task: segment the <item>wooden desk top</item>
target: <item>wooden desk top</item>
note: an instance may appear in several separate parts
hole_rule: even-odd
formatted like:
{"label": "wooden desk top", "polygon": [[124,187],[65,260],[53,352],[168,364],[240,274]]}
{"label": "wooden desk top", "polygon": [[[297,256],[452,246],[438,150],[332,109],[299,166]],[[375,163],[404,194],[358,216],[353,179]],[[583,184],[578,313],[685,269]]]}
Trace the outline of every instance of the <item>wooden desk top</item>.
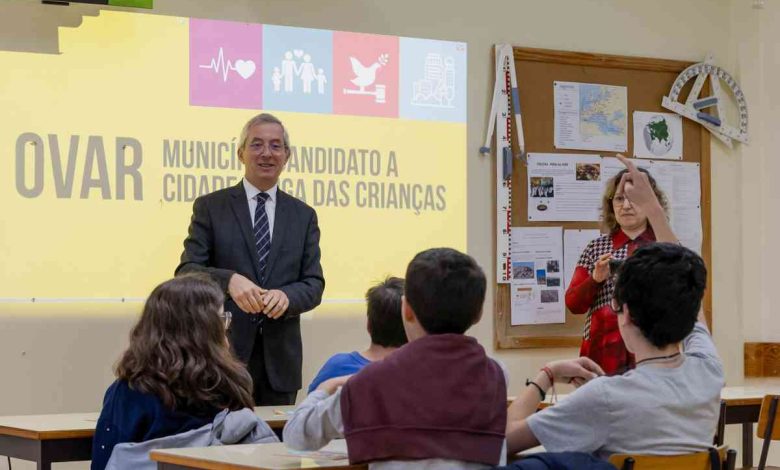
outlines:
{"label": "wooden desk top", "polygon": [[300,453],[289,450],[281,443],[240,445],[158,450],[150,452],[150,458],[159,463],[165,463],[203,470],[224,470],[231,469],[254,470],[318,469],[322,468],[333,469],[366,470],[367,465],[350,465],[346,457],[346,441],[338,440],[332,442],[321,451],[313,453]]}
{"label": "wooden desk top", "polygon": [[99,413],[75,413],[70,414],[27,415],[23,416],[6,416],[0,417],[0,435],[12,436],[36,440],[42,440],[76,438],[88,438],[93,436]]}
{"label": "wooden desk top", "polygon": [[721,398],[726,401],[727,406],[736,406],[755,405],[760,406],[763,397],[768,394],[775,394],[780,395],[780,379],[746,379],[744,385],[738,386],[728,386],[723,388],[721,394]]}
{"label": "wooden desk top", "polygon": [[257,416],[264,421],[273,429],[282,429],[290,417],[293,410],[295,409],[295,405],[290,405],[286,406],[265,406],[255,407],[254,411]]}
{"label": "wooden desk top", "polygon": [[[89,413],[57,414],[14,416],[0,416],[0,435],[12,436],[35,440],[44,440],[78,438],[91,438],[94,434],[99,413]],[[264,406],[255,408],[255,414],[261,419],[268,423],[272,429],[282,429],[289,418],[289,412],[293,410],[295,406]]]}
{"label": "wooden desk top", "polygon": [[[0,435],[13,436],[36,440],[64,439],[69,438],[88,438],[93,436],[99,413],[74,413],[70,414],[57,414],[14,416],[0,416]],[[721,397],[726,401],[728,406],[759,406],[765,394],[780,394],[780,379],[746,379],[744,385],[723,387]],[[281,429],[289,418],[294,406],[264,406],[255,408],[256,415],[268,423],[272,429]],[[549,405],[549,397],[544,404],[540,404],[540,409]],[[567,395],[560,395],[559,400],[564,399]]]}

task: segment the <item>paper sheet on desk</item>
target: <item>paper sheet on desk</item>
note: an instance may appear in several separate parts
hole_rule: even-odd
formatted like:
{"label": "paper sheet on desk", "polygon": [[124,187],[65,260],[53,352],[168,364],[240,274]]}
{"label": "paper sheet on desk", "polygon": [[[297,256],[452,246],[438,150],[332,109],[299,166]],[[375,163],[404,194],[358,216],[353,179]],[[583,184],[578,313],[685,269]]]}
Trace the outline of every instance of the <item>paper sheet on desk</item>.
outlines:
{"label": "paper sheet on desk", "polygon": [[281,456],[291,456],[314,459],[315,460],[346,460],[349,456],[343,452],[321,450],[315,451],[302,451],[288,450],[288,454],[281,454]]}
{"label": "paper sheet on desk", "polygon": [[344,460],[348,459],[346,440],[344,439],[335,439],[328,443],[326,446],[319,450],[315,451],[297,451],[288,449],[286,456],[292,456],[317,460],[329,460],[333,461],[338,460]]}

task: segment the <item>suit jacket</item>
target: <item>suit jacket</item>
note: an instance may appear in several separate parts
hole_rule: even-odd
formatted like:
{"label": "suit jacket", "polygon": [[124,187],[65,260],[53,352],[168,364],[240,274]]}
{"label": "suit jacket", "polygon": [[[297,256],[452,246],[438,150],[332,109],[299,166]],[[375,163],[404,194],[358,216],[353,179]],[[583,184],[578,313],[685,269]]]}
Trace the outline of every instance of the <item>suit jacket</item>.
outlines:
{"label": "suit jacket", "polygon": [[272,387],[279,392],[293,392],[301,388],[302,352],[299,315],[319,305],[324,287],[324,279],[320,261],[320,234],[316,213],[312,207],[278,189],[271,248],[264,278],[259,277],[259,264],[246,192],[242,183],[195,199],[193,213],[180,264],[176,269],[176,274],[191,272],[207,272],[220,284],[226,293],[230,277],[235,273],[241,274],[263,288],[283,290],[289,299],[289,307],[281,318],[274,320],[267,318],[260,324],[252,320],[252,316],[242,311],[233,300],[227,297],[224,309],[234,314],[229,336],[236,356],[245,363],[249,360],[258,328],[262,326],[265,367]]}

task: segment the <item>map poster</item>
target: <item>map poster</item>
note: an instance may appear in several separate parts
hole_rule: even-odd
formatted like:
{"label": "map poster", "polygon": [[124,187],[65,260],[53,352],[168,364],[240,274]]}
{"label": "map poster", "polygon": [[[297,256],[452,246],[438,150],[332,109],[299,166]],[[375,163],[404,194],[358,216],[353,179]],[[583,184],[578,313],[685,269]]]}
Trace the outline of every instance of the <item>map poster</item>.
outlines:
{"label": "map poster", "polygon": [[563,249],[562,238],[562,227],[513,227],[511,241],[512,276],[511,285],[512,296],[511,313],[511,325],[558,323],[565,323],[565,304],[562,274]]}
{"label": "map poster", "polygon": [[633,115],[634,137],[634,157],[644,158],[682,160],[683,143],[682,120],[681,116],[671,113],[647,112],[635,111]]}
{"label": "map poster", "polygon": [[627,88],[620,86],[554,81],[554,128],[555,148],[562,149],[600,150],[615,152],[625,152],[627,148]]}

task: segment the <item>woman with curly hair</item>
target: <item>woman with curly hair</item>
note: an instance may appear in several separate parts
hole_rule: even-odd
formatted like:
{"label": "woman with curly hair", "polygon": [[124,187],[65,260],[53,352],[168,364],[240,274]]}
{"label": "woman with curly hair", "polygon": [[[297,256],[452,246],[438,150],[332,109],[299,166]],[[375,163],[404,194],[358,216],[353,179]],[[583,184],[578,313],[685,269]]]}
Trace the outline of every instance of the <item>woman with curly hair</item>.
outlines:
{"label": "woman with curly hair", "polygon": [[[653,177],[645,169],[629,166],[630,160],[620,158],[631,170],[623,170],[608,181],[602,199],[602,235],[588,244],[581,255],[567,289],[565,298],[568,309],[574,314],[587,314],[579,356],[587,356],[598,364],[608,374],[618,374],[634,367],[634,357],[627,350],[619,332],[616,317],[610,308],[614,288],[610,273],[609,263],[613,260],[624,260],[640,247],[656,241],[679,243],[669,226],[667,215],[667,199]],[[644,210],[637,204],[632,203],[623,190],[627,180],[639,178],[650,187],[656,199],[643,205],[649,209]]]}
{"label": "woman with curly hair", "polygon": [[230,319],[230,312],[223,312],[224,295],[218,285],[204,275],[188,274],[166,281],[155,288],[147,300],[140,319],[131,332],[129,346],[115,366],[116,381],[106,391],[93,442],[92,470],[104,469],[116,444],[130,442],[141,442],[185,432],[211,423],[217,414],[226,408],[231,411],[254,407],[251,378],[243,365],[231,356],[225,333]]}

